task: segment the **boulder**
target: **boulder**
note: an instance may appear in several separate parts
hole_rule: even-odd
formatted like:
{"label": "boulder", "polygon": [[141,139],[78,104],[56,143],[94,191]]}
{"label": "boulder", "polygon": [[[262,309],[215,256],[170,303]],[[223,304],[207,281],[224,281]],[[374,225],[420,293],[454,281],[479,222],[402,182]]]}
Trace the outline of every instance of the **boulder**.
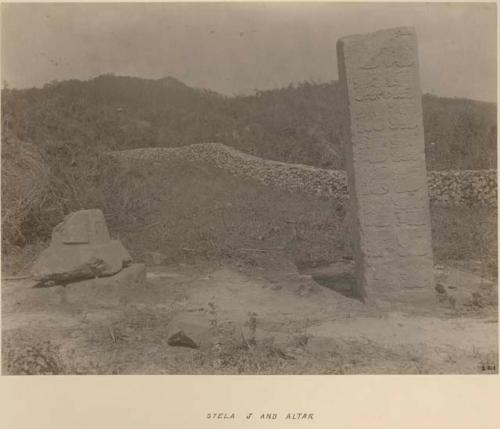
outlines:
{"label": "boulder", "polygon": [[40,285],[49,282],[54,282],[58,284],[65,284],[81,280],[106,276],[110,276],[117,273],[131,263],[132,259],[129,253],[118,240],[111,240],[103,214],[100,210],[95,209],[91,210],[83,210],[69,214],[64,220],[54,228],[50,246],[41,253],[35,262],[32,269],[32,276]]}
{"label": "boulder", "polygon": [[51,245],[60,245],[65,244],[69,245],[82,244],[89,244],[96,245],[108,243],[111,239],[102,211],[98,209],[90,209],[88,210],[82,210],[68,214],[63,221],[55,227],[52,233]]}
{"label": "boulder", "polygon": [[196,343],[188,336],[181,330],[172,335],[168,340],[168,344],[171,346],[182,347],[194,348],[195,349],[199,348],[199,345]]}
{"label": "boulder", "polygon": [[173,316],[166,328],[166,334],[168,338],[168,344],[172,346],[176,346],[193,347],[189,345],[191,340],[196,346],[195,348],[207,349],[213,345],[215,332],[205,311],[184,311]]}

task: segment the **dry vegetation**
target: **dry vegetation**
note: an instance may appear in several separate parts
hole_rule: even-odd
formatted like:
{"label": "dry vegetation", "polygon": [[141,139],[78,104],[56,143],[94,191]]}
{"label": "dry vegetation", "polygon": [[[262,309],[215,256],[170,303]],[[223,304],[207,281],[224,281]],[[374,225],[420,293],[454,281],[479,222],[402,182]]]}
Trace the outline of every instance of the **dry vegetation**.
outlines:
{"label": "dry vegetation", "polygon": [[[106,76],[87,82],[72,81],[31,90],[2,92],[2,271],[15,274],[30,268],[30,263],[49,238],[52,228],[70,211],[85,208],[102,208],[113,236],[120,238],[138,262],[146,259],[147,252],[160,252],[166,256],[166,262],[238,260],[250,266],[273,260],[272,254],[292,261],[301,268],[352,257],[345,208],[336,200],[297,193],[288,193],[229,175],[204,163],[173,163],[149,168],[121,166],[102,154],[105,150],[152,146],[172,146],[216,140],[265,158],[330,167],[341,167],[335,84],[308,84],[231,99],[189,88],[174,80],[149,81]],[[131,373],[147,366],[150,373],[357,373],[382,361],[388,365],[383,371],[420,373],[441,370],[425,362],[417,351],[385,349],[371,343],[338,344],[325,356],[307,355],[307,335],[289,336],[291,353],[267,338],[245,339],[221,325],[216,328],[219,340],[210,350],[194,351],[188,355],[164,354],[165,332],[171,314],[137,309],[119,315],[110,323],[93,323],[85,331],[85,360],[75,350],[61,349],[58,340],[72,333],[63,330],[41,333],[32,338],[14,330],[3,334],[4,372],[20,374],[87,373]],[[496,132],[494,105],[426,96],[424,102],[429,168],[495,168]],[[497,209],[482,207],[432,207],[433,242],[436,262],[464,267],[486,277],[497,277]],[[478,355],[472,357],[488,366],[498,358]]]}
{"label": "dry vegetation", "polygon": [[210,346],[198,349],[168,347],[166,330],[171,317],[171,310],[129,308],[99,321],[88,321],[76,329],[55,328],[34,333],[17,330],[5,331],[3,341],[2,373],[15,375],[144,374],[375,374],[497,373],[498,355],[494,352],[479,351],[471,343],[470,350],[458,352],[445,347],[435,350],[431,344],[425,345],[401,344],[397,346],[385,344],[365,338],[330,339],[326,345],[321,346],[305,331],[300,330],[279,341],[272,335],[252,334],[251,328],[246,328],[244,334],[238,329],[223,323],[212,325],[210,334],[213,340]]}
{"label": "dry vegetation", "polygon": [[[178,243],[201,254],[228,253],[239,247],[256,246],[271,234],[282,246],[286,236],[288,249],[302,247],[304,253],[311,243],[331,241],[344,252],[346,245],[339,216],[344,211],[335,201],[317,200],[304,196],[283,196],[226,176],[201,165],[194,166],[192,179],[183,166],[167,168],[174,173],[167,177],[138,170],[123,172],[100,155],[105,151],[150,146],[174,146],[211,141],[218,141],[264,158],[335,168],[342,167],[339,133],[343,121],[336,82],[322,84],[304,83],[270,91],[260,91],[251,96],[227,98],[209,91],[191,88],[172,78],[151,80],[107,75],[84,82],[75,80],[49,84],[40,89],[16,90],[6,88],[2,89],[2,253],[10,266],[9,256],[26,254],[20,251],[28,245],[36,247],[49,237],[51,229],[70,211],[90,207],[102,207],[116,231],[140,241],[133,230],[157,221],[163,211],[158,202],[168,195],[168,202],[162,202],[169,224],[165,243],[179,256]],[[495,105],[468,100],[439,98],[427,95],[423,97],[428,169],[475,169],[496,167],[496,136]],[[227,222],[224,231],[207,227],[214,220]],[[147,231],[153,239],[166,232],[154,228]],[[169,212],[180,216],[175,226]],[[218,207],[207,206],[209,198]],[[200,227],[190,229],[190,222]],[[305,246],[296,245],[303,239]],[[179,207],[166,209],[169,204]],[[331,253],[323,256],[330,260]],[[150,195],[152,200],[140,196]]]}
{"label": "dry vegetation", "polygon": [[[113,235],[119,237],[137,260],[144,260],[147,252],[160,252],[167,256],[168,262],[180,262],[193,259],[252,258],[251,249],[281,253],[301,266],[327,263],[351,256],[349,235],[345,209],[339,202],[328,198],[296,193],[289,193],[257,184],[252,181],[234,177],[203,163],[173,163],[149,167],[122,167],[112,159],[95,156],[89,164],[72,167],[72,186],[76,197],[72,204],[72,209],[97,207],[103,210]],[[473,261],[488,278],[496,276],[496,217],[494,209],[483,207],[436,207],[432,208],[434,247],[437,262],[456,261]],[[51,225],[48,219],[38,236],[41,240],[49,238]],[[40,210],[38,205],[31,210]]]}
{"label": "dry vegetation", "polygon": [[38,209],[42,206],[49,197],[50,191],[49,174],[39,149],[33,144],[21,141],[5,133],[2,142],[2,232],[4,243],[21,243],[28,242],[33,238],[30,234],[37,234],[28,225],[34,222],[32,218]]}

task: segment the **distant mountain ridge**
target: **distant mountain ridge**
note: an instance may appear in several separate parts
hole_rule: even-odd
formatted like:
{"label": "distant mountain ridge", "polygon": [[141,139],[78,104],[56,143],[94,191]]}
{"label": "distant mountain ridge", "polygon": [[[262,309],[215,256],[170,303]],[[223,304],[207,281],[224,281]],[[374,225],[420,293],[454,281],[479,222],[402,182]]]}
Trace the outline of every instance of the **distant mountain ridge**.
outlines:
{"label": "distant mountain ridge", "polygon": [[[341,144],[341,130],[344,114],[337,83],[302,83],[268,91],[257,91],[255,95],[227,97],[209,90],[193,88],[174,78],[146,79],[125,76],[103,75],[87,81],[70,80],[48,84],[41,89],[2,89],[2,133],[4,138],[9,134],[43,148],[50,156],[74,158],[93,150],[97,151],[129,149],[143,147],[174,147],[197,143],[216,141],[266,159],[338,169],[343,167]],[[423,95],[425,136],[428,168],[433,170],[450,169],[496,169],[496,104],[463,99]]]}

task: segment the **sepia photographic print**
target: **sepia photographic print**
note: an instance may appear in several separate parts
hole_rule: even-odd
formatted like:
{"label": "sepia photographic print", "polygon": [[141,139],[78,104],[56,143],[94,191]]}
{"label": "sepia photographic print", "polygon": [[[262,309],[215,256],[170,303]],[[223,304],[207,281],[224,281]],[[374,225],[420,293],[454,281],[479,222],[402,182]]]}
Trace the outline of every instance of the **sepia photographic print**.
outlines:
{"label": "sepia photographic print", "polygon": [[1,8],[1,257],[1,375],[205,375],[498,374],[497,139],[497,3],[269,3],[2,3]]}

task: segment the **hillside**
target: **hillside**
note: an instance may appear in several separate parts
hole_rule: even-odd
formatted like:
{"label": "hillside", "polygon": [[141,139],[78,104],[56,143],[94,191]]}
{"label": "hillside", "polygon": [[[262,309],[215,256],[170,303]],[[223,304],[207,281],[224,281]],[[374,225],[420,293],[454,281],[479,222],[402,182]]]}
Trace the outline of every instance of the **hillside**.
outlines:
{"label": "hillside", "polygon": [[[215,167],[232,175],[249,179],[262,184],[294,193],[300,192],[333,199],[343,203],[348,197],[348,190],[346,172],[342,170],[327,169],[300,164],[288,163],[260,158],[219,143],[200,143],[173,148],[141,148],[109,152],[113,157],[126,167],[142,166],[146,170],[153,165],[164,167],[176,162],[200,162]],[[445,205],[488,206],[493,208],[497,206],[497,170],[441,170],[437,171],[427,170],[430,204]]]}
{"label": "hillside", "polygon": [[[340,134],[343,112],[336,82],[316,84],[307,82],[269,91],[257,91],[255,95],[247,96],[225,97],[207,90],[192,88],[171,77],[155,80],[106,75],[87,81],[71,80],[49,84],[44,87],[22,90],[6,89],[2,91],[3,129],[20,139],[42,147],[49,155],[71,159],[90,150],[112,150],[154,146],[173,147],[196,143],[217,141],[262,158],[338,169],[343,167]],[[496,169],[496,104],[424,95],[423,100],[425,135],[429,169]]]}
{"label": "hillside", "polygon": [[[42,88],[19,90],[4,88],[2,94],[2,251],[7,244],[22,246],[48,237],[52,228],[68,212],[85,207],[105,207],[114,197],[105,186],[115,167],[101,158],[104,151],[149,147],[176,147],[205,142],[219,142],[248,154],[271,160],[309,165],[330,169],[342,169],[340,130],[343,121],[338,89],[335,82],[319,84],[304,83],[270,91],[259,91],[253,96],[226,97],[210,91],[192,88],[173,78],[154,80],[106,75],[87,81],[74,80],[51,83]],[[496,104],[468,100],[440,98],[425,94],[423,100],[429,170],[466,169],[496,169]]]}

